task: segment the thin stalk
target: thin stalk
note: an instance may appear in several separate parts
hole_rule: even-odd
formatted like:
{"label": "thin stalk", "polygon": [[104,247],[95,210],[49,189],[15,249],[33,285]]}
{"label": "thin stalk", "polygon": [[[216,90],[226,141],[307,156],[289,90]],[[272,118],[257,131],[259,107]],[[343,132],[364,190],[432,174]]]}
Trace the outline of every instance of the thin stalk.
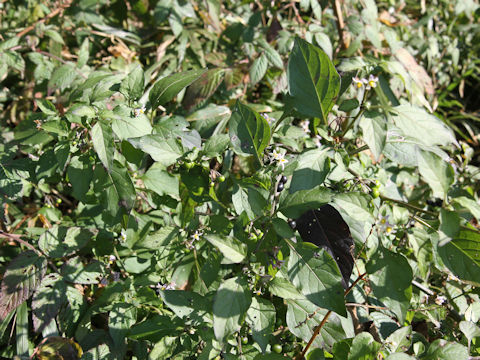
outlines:
{"label": "thin stalk", "polygon": [[431,211],[422,209],[416,206],[409,203],[403,201],[390,198],[386,197],[381,195],[380,198],[384,201],[388,201],[393,202],[403,207],[408,208],[415,211],[427,214],[433,216],[437,217],[439,215]]}

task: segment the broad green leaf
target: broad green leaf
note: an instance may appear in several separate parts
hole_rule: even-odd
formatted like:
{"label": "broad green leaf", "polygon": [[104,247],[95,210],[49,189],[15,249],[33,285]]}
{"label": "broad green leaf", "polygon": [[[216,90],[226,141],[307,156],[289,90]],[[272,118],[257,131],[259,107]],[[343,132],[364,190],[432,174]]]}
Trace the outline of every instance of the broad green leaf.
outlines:
{"label": "broad green leaf", "polygon": [[16,315],[15,333],[16,337],[16,354],[24,358],[28,358],[31,354],[29,344],[29,330],[28,332],[29,324],[29,318],[27,302],[25,301],[17,308]]}
{"label": "broad green leaf", "polygon": [[462,230],[459,234],[457,239],[451,241],[442,246],[437,238],[433,237],[431,238],[436,259],[440,266],[440,267],[445,266],[456,276],[462,280],[471,282],[477,285],[480,284],[480,275],[479,242],[480,244],[479,235],[473,231]]}
{"label": "broad green leaf", "polygon": [[77,284],[98,284],[103,278],[105,273],[103,264],[97,261],[93,261],[85,265],[81,261],[80,257],[74,257],[68,261],[64,263],[64,264],[61,270],[62,275],[66,281]]}
{"label": "broad green leaf", "polygon": [[301,294],[297,288],[288,280],[282,277],[276,276],[273,280],[268,283],[268,287],[270,292],[274,295],[282,298],[286,300],[296,300],[305,299],[305,296]]}
{"label": "broad green leaf", "polygon": [[246,320],[252,330],[252,337],[261,348],[262,352],[266,351],[267,346],[273,338],[272,334],[274,329],[276,317],[276,310],[272,303],[266,299],[254,297],[248,310]]}
{"label": "broad green leaf", "polygon": [[378,161],[382,152],[386,142],[387,132],[387,127],[385,118],[381,116],[369,117],[366,115],[361,118],[361,119],[359,124],[363,134],[363,138],[366,143],[369,147],[371,151],[374,156],[376,161]]}
{"label": "broad green leaf", "polygon": [[119,89],[120,93],[124,95],[127,100],[136,100],[140,98],[143,94],[144,89],[145,79],[143,70],[141,66],[138,66],[128,74],[122,81]]}
{"label": "broad green leaf", "polygon": [[141,178],[144,184],[147,189],[151,190],[160,195],[169,195],[175,198],[179,199],[179,180],[177,176],[172,175],[167,171],[165,170],[164,166],[158,163],[154,163],[149,169]]}
{"label": "broad green leaf", "polygon": [[410,347],[412,342],[411,338],[412,332],[412,326],[405,326],[398,329],[389,336],[386,341],[391,352],[403,352],[407,351]]}
{"label": "broad green leaf", "polygon": [[402,131],[406,135],[418,140],[422,144],[430,146],[431,145],[447,145],[456,142],[454,132],[439,119],[433,115],[430,114],[421,108],[410,105],[400,105],[393,108],[398,115],[391,117],[395,123]]}
{"label": "broad green leaf", "polygon": [[146,236],[145,238],[135,243],[135,248],[143,248],[155,250],[159,250],[161,247],[165,247],[169,245],[173,240],[177,239],[178,233],[178,229],[172,226],[164,226],[155,232]]}
{"label": "broad green leaf", "polygon": [[270,139],[270,127],[267,121],[255,111],[247,106],[237,102],[233,113],[229,121],[229,135],[234,151],[238,154],[246,156],[250,155],[254,155],[258,162],[262,164],[263,152],[267,145],[268,146]]}
{"label": "broad green leaf", "polygon": [[288,262],[288,276],[293,285],[311,302],[320,307],[334,311],[342,316],[346,316],[346,311],[344,297],[344,291],[342,285],[342,276],[336,263],[332,257],[323,249],[321,249],[310,243],[300,243],[294,244],[290,240],[286,240],[290,248],[290,254]]}
{"label": "broad green leaf", "polygon": [[163,136],[155,134],[156,135],[147,135],[140,137],[127,139],[134,147],[143,151],[151,156],[156,161],[165,166],[169,166],[175,162],[183,153],[183,149],[176,139],[174,138],[165,139]]}
{"label": "broad green leaf", "polygon": [[466,347],[458,343],[448,342],[443,339],[438,339],[431,343],[426,353],[422,358],[422,360],[451,360],[468,359],[469,355]]}
{"label": "broad green leaf", "polygon": [[460,230],[460,218],[457,212],[445,210],[444,208],[440,209],[440,214],[439,218],[440,222],[439,231],[440,234],[445,236],[447,238],[440,241],[449,241],[449,239],[455,238],[458,234]]}
{"label": "broad green leaf", "polygon": [[452,199],[452,201],[469,210],[472,215],[479,220],[480,220],[480,204],[476,201],[465,196],[462,196]]}
{"label": "broad green leaf", "polygon": [[247,187],[243,187],[235,184],[233,188],[232,201],[234,208],[238,215],[240,215],[245,211],[249,219],[252,220],[263,212],[265,205],[266,207],[267,202],[260,192],[254,188],[249,186]]}
{"label": "broad green leaf", "polygon": [[261,38],[259,40],[259,45],[265,50],[264,54],[268,60],[269,63],[274,66],[280,69],[283,69],[284,67],[283,61],[280,55],[268,42]]}
{"label": "broad green leaf", "polygon": [[178,338],[175,336],[165,336],[158,342],[154,346],[149,354],[148,360],[152,360],[161,359],[166,359],[171,358],[174,353],[177,346],[177,342]]}
{"label": "broad green leaf", "polygon": [[435,154],[430,152],[417,149],[417,154],[418,168],[421,175],[433,191],[433,196],[438,197],[443,199],[454,181],[454,170],[450,164]]}
{"label": "broad green leaf", "polygon": [[118,206],[125,208],[129,212],[133,207],[135,203],[136,195],[135,189],[130,177],[129,173],[127,168],[122,166],[119,162],[115,161],[113,164],[112,170],[110,174],[112,182],[113,189],[118,199]]}
{"label": "broad green leaf", "polygon": [[73,189],[73,196],[81,201],[85,201],[85,195],[89,189],[93,175],[93,172],[91,160],[85,154],[80,156],[73,156],[68,166],[67,171],[68,179],[72,185]]}
{"label": "broad green leaf", "polygon": [[36,102],[37,105],[44,114],[49,115],[57,115],[57,111],[55,107],[49,100],[45,99],[37,99]]}
{"label": "broad green leaf", "polygon": [[238,240],[232,237],[226,236],[221,236],[213,234],[209,234],[204,236],[205,239],[220,250],[220,251],[229,262],[230,263],[238,263],[242,262],[245,258],[247,254],[247,248],[246,244],[242,243]]}
{"label": "broad green leaf", "polygon": [[299,190],[309,190],[319,185],[322,185],[330,170],[330,160],[327,154],[329,149],[325,148],[321,149],[316,149],[307,151],[300,155],[297,159],[298,164],[293,174],[290,185],[289,192],[293,193]]}
{"label": "broad green leaf", "polygon": [[290,94],[293,98],[293,102],[296,109],[303,114],[313,117],[317,117],[326,122],[327,115],[333,106],[340,89],[340,77],[328,56],[320,49],[297,37],[295,40],[295,44],[289,59],[287,72]]}
{"label": "broad green leaf", "polygon": [[183,331],[178,329],[184,327],[184,323],[181,319],[163,315],[156,315],[144,321],[132,326],[128,335],[129,338],[139,340],[143,339],[155,342],[166,336],[176,335]]}
{"label": "broad green leaf", "polygon": [[179,317],[183,319],[191,319],[198,322],[204,322],[208,320],[207,317],[210,317],[211,307],[211,303],[204,297],[197,293],[189,291],[179,290],[162,290],[160,295],[165,304]]}
{"label": "broad green leaf", "polygon": [[66,301],[66,294],[67,286],[59,274],[55,273],[51,273],[43,278],[41,284],[34,293],[32,303],[33,325],[36,332],[41,332],[56,316],[60,308]]}
{"label": "broad green leaf", "polygon": [[[314,329],[321,323],[328,311],[326,309],[320,308],[316,305],[305,299],[301,300],[286,300],[287,306],[286,323],[291,333],[307,342],[311,339]],[[332,348],[334,344],[347,337],[340,317],[334,313],[332,313],[316,338],[313,344],[314,346],[323,348],[328,351]]]}
{"label": "broad green leaf", "polygon": [[222,153],[228,146],[230,142],[230,140],[228,134],[218,134],[216,135],[211,136],[213,137],[208,138],[203,147],[203,152],[204,152],[206,156],[213,157],[218,155]]}
{"label": "broad green leaf", "polygon": [[241,277],[233,277],[222,282],[215,295],[213,306],[213,327],[216,339],[221,342],[236,331],[240,330],[242,322],[251,303],[251,295],[246,281]]}
{"label": "broad green leaf", "polygon": [[476,337],[480,337],[480,329],[474,322],[470,321],[461,321],[459,324],[459,328],[462,332],[467,338],[469,342],[474,338]]}
{"label": "broad green leaf", "polygon": [[300,190],[288,195],[284,197],[280,203],[279,210],[282,213],[286,216],[294,219],[300,217],[305,212],[312,209],[315,209],[330,202],[332,196],[330,190],[320,186],[318,186],[310,190]]}
{"label": "broad green leaf", "polygon": [[418,270],[422,278],[425,279],[429,272],[431,267],[433,258],[432,255],[432,246],[429,235],[426,231],[421,228],[414,227],[408,235],[408,241],[416,257]]}
{"label": "broad green leaf", "polygon": [[152,131],[152,127],[148,118],[144,114],[140,114],[135,118],[133,109],[127,107],[123,105],[118,105],[113,111],[103,115],[103,117],[112,119],[112,129],[116,136],[121,140],[126,140],[126,139],[139,137],[150,134]]}
{"label": "broad green leaf", "polygon": [[123,263],[124,267],[127,272],[133,274],[139,274],[150,268],[150,267],[152,263],[151,259],[146,259],[135,256],[134,256],[123,259]]}
{"label": "broad green leaf", "polygon": [[114,151],[115,151],[113,135],[111,126],[109,126],[103,122],[99,121],[92,127],[91,134],[93,146],[100,160],[107,171],[110,172],[112,168],[113,164]]}
{"label": "broad green leaf", "polygon": [[132,305],[125,303],[115,303],[109,313],[108,324],[109,333],[112,338],[114,345],[118,347],[122,347],[124,345],[125,337],[129,331],[129,330],[136,322],[137,314],[136,308]]}
{"label": "broad green leaf", "polygon": [[156,82],[149,94],[149,98],[152,108],[155,109],[160,105],[164,105],[171,100],[179,93],[182,89],[191,84],[207,71],[205,68],[200,70],[192,70],[174,74],[163,78]]}
{"label": "broad green leaf", "polygon": [[249,71],[251,84],[253,85],[257,83],[265,76],[268,66],[268,60],[266,55],[262,53],[260,56],[255,59]]}
{"label": "broad green leaf", "polygon": [[92,237],[93,233],[89,230],[76,227],[69,227],[55,225],[40,236],[38,245],[44,254],[52,258],[61,258],[70,255],[84,247]]}
{"label": "broad green leaf", "polygon": [[77,73],[74,66],[70,64],[65,64],[55,69],[49,81],[48,86],[50,88],[59,88],[61,91],[70,86],[77,76]]}
{"label": "broad green leaf", "polygon": [[401,324],[403,323],[410,304],[410,300],[412,295],[412,288],[411,283],[413,279],[413,275],[412,270],[406,258],[402,255],[390,251],[381,247],[379,247],[374,255],[370,259],[366,266],[366,270],[369,275],[370,284],[374,296],[388,307],[397,317]]}
{"label": "broad green leaf", "polygon": [[348,360],[366,360],[373,359],[377,358],[377,354],[380,349],[382,345],[374,340],[372,335],[367,332],[361,332],[354,338],[352,343],[348,357]]}
{"label": "broad green leaf", "polygon": [[15,309],[31,296],[38,287],[46,271],[46,259],[41,257],[31,250],[28,250],[21,253],[16,257],[7,265],[2,281],[0,292],[0,320],[5,319],[10,312]]}
{"label": "broad green leaf", "polygon": [[197,105],[200,104],[210,97],[216,90],[223,80],[225,70],[220,68],[208,70],[204,73],[195,81],[188,87],[182,102],[183,107],[188,111]]}

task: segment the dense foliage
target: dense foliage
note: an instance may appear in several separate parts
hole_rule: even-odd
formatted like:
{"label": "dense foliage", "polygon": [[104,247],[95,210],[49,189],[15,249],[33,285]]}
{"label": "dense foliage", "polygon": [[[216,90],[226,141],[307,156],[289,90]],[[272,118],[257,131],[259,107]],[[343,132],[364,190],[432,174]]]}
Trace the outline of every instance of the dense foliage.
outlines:
{"label": "dense foliage", "polygon": [[[278,1],[88,0],[0,1],[0,274],[0,356],[4,358],[75,359],[268,359],[301,358],[304,351],[309,359],[465,359],[480,357],[480,273],[479,136],[480,7],[477,0],[387,1],[322,0]],[[308,227],[323,210],[331,214],[312,226],[312,239]],[[339,243],[349,240],[348,228],[354,241],[353,253]],[[345,275],[349,259],[354,260],[352,276]]]}

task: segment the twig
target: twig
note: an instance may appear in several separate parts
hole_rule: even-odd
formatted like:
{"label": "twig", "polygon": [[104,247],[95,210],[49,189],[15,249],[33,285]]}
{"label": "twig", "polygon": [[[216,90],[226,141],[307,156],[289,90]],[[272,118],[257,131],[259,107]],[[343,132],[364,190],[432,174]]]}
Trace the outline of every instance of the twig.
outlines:
{"label": "twig", "polygon": [[[300,355],[296,357],[296,360],[300,360],[305,358],[304,357],[313,342],[320,332],[323,327],[327,321],[333,310],[329,310],[326,314],[322,320],[322,321],[315,329],[309,341]],[[367,273],[364,273],[359,276],[349,288],[345,291],[344,296],[345,297],[348,295],[357,284],[357,283],[363,279],[366,274]]]}
{"label": "twig", "polygon": [[344,49],[348,48],[348,46],[345,42],[345,37],[344,30],[345,24],[343,18],[340,0],[334,0],[334,5],[333,7],[335,15],[337,18],[337,27],[339,36],[340,44],[340,49]]}
{"label": "twig", "polygon": [[25,35],[32,30],[37,26],[37,24],[43,23],[52,18],[58,15],[64,11],[67,8],[71,6],[72,0],[67,0],[64,4],[59,4],[57,8],[43,18],[37,21],[32,25],[28,26],[28,27],[21,31],[15,36],[20,37],[21,37]]}
{"label": "twig", "polygon": [[21,235],[15,234],[10,234],[0,230],[0,237],[5,238],[10,240],[21,244],[27,247],[35,252],[39,255],[43,255],[41,252],[32,245],[26,241],[22,239],[21,240]]}
{"label": "twig", "polygon": [[[36,52],[40,53],[41,54],[52,58],[64,64],[69,64],[68,62],[57,56],[48,52],[37,49]],[[79,75],[85,79],[87,79],[87,76],[86,76],[78,69],[74,67],[73,67],[74,69],[77,73]]]}
{"label": "twig", "polygon": [[430,215],[436,217],[439,215],[431,211],[422,209],[416,206],[409,203],[403,201],[390,198],[380,195],[380,198],[384,201],[388,201],[393,202],[403,207],[408,208],[412,210]]}
{"label": "twig", "polygon": [[435,293],[426,287],[414,280],[413,279],[412,284],[425,293],[431,296],[433,296]]}

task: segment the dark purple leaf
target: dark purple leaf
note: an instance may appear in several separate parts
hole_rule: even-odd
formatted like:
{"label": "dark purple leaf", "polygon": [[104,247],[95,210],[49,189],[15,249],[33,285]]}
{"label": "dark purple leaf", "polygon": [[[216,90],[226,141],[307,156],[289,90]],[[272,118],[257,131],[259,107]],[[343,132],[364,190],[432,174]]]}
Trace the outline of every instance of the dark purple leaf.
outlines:
{"label": "dark purple leaf", "polygon": [[348,226],[335,208],[328,204],[322,206],[316,210],[310,210],[302,214],[296,221],[296,228],[300,234],[303,241],[312,243],[328,252],[336,262],[342,274],[343,278],[342,284],[346,289],[353,269],[354,261],[353,253],[354,249],[354,243]]}

